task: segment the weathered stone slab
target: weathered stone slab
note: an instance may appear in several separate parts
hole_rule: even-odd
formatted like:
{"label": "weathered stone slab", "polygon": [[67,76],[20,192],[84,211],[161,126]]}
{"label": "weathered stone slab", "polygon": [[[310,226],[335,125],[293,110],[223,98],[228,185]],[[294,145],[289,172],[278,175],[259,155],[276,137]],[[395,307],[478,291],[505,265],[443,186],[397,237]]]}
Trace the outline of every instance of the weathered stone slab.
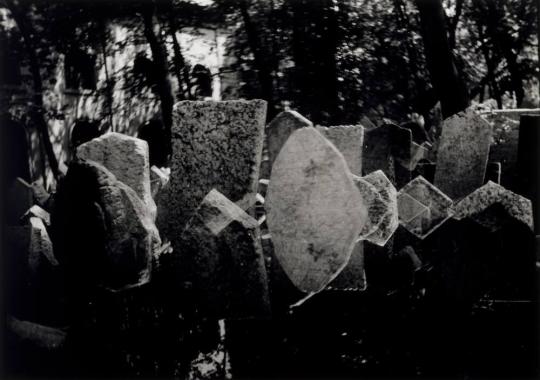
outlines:
{"label": "weathered stone slab", "polygon": [[266,109],[266,102],[261,100],[250,101],[183,101],[176,104],[174,110],[173,141],[173,150],[171,170],[171,180],[160,198],[160,211],[167,210],[166,218],[161,218],[160,227],[168,234],[175,249],[182,250],[177,241],[186,224],[207,194],[214,188],[236,204],[247,197],[254,198],[257,191],[257,184],[261,157]]}
{"label": "weathered stone slab", "polygon": [[[512,192],[497,184],[490,181],[467,196],[453,207],[453,218],[460,220],[467,217],[471,218],[480,224],[493,231],[497,230],[497,224],[495,221],[500,218],[502,209],[510,217],[526,225],[533,230],[533,221],[532,204],[530,200],[524,197]],[[484,213],[487,209],[495,205],[501,205],[494,210]]]}
{"label": "weathered stone slab", "polygon": [[39,206],[37,205],[33,205],[33,206],[29,208],[27,212],[21,217],[22,220],[26,220],[31,218],[32,217],[36,217],[42,220],[43,222],[46,226],[50,226],[50,216],[49,212],[48,212]]}
{"label": "weathered stone slab", "polygon": [[410,159],[399,159],[398,162],[405,168],[410,171],[414,170],[419,162],[423,159],[427,159],[431,145],[427,142],[422,143],[421,145],[416,143],[413,140],[411,143],[410,155]]}
{"label": "weathered stone slab", "polygon": [[[452,200],[429,182],[424,177],[418,176],[398,192],[398,203],[400,206],[400,211],[404,211],[404,218],[400,218],[400,223],[410,232],[421,239],[425,238],[445,222],[451,215]],[[419,203],[412,203],[413,200]],[[416,216],[412,216],[417,212]]]}
{"label": "weathered stone slab", "polygon": [[382,221],[385,214],[388,210],[387,203],[383,201],[376,187],[367,181],[364,180],[360,177],[353,175],[352,177],[353,181],[360,192],[361,193],[368,212],[368,217],[360,234],[358,239],[364,239],[378,229],[379,225]]}
{"label": "weathered stone slab", "polygon": [[377,229],[364,239],[379,246],[384,246],[395,232],[399,224],[398,219],[397,196],[397,191],[390,181],[381,170],[379,170],[362,177],[363,180],[373,185],[377,190],[386,208]]}
{"label": "weathered stone slab", "polygon": [[292,133],[300,128],[313,126],[312,122],[307,119],[296,111],[287,110],[278,114],[268,125],[266,129],[266,133],[267,149],[270,168],[270,172],[274,162],[285,143]]}
{"label": "weathered stone slab", "polygon": [[41,219],[37,217],[29,217],[29,223],[31,227],[31,233],[28,256],[29,266],[32,271],[37,271],[44,257],[46,258],[50,264],[54,266],[58,265],[58,262],[55,257],[53,251],[53,246],[46,229],[45,225]]}
{"label": "weathered stone slab", "polygon": [[57,258],[64,265],[72,278],[79,284],[94,284],[103,286],[112,290],[119,290],[147,283],[150,278],[151,265],[153,252],[158,248],[161,242],[150,211],[132,188],[117,180],[115,176],[103,166],[93,161],[76,160],[72,162],[66,176],[55,197],[55,206],[51,216],[51,233]]}
{"label": "weathered stone slab", "polygon": [[322,127],[318,125],[317,129],[320,133],[336,146],[336,147],[343,155],[352,174],[359,176],[362,176],[362,157],[364,133],[364,128],[360,125],[340,125],[338,126]]}
{"label": "weathered stone slab", "polygon": [[391,130],[387,125],[383,125],[376,128],[366,130],[364,138],[363,161],[363,169],[365,173],[370,173],[377,170],[382,170],[391,181],[395,181],[394,164],[394,160],[391,149]]}
{"label": "weathered stone slab", "polygon": [[360,291],[366,290],[367,286],[364,264],[363,241],[358,241],[355,245],[349,261],[345,267],[331,283],[327,287],[325,290]]}
{"label": "weathered stone slab", "polygon": [[119,133],[114,132],[110,132],[83,144],[78,147],[76,153],[78,158],[94,161],[102,165],[110,171],[118,180],[131,187],[149,209],[151,213],[155,218],[156,210],[156,205],[153,199],[150,184],[150,170],[148,145],[146,141]]}
{"label": "weathered stone slab", "polygon": [[469,194],[483,184],[492,136],[492,127],[482,118],[473,112],[461,112],[445,120],[443,126],[438,148],[437,165],[434,181],[434,185],[451,198],[457,200]]}
{"label": "weathered stone slab", "polygon": [[196,306],[202,316],[220,318],[244,318],[262,316],[269,314],[269,301],[267,277],[260,241],[257,221],[216,190],[212,190],[205,198],[188,224],[181,237],[182,251],[174,254],[179,256],[179,276],[192,283]]}
{"label": "weathered stone slab", "polygon": [[355,242],[367,219],[367,211],[360,193],[353,182],[345,160],[340,152],[314,128],[303,128],[293,133],[281,151],[274,164],[266,200],[268,226],[271,233],[276,255],[284,270],[296,287],[305,292],[312,293],[320,291],[335,278],[348,262]]}

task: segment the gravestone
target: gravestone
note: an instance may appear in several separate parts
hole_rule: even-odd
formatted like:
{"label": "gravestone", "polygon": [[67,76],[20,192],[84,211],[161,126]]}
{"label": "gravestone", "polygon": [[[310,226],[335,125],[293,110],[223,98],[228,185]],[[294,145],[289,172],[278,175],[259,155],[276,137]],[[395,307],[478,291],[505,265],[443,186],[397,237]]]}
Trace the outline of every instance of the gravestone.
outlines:
{"label": "gravestone", "polygon": [[37,217],[29,217],[29,224],[31,228],[30,245],[29,243],[28,260],[30,269],[34,272],[36,272],[40,266],[43,259],[46,259],[51,265],[56,266],[59,264],[54,255],[53,246],[46,229],[45,225],[41,219]]}
{"label": "gravestone", "polygon": [[152,197],[150,182],[150,170],[148,144],[143,140],[118,133],[111,132],[89,141],[79,146],[76,153],[78,158],[94,161],[102,165],[110,171],[118,180],[131,187],[148,208],[151,213],[155,217],[156,209],[156,205]]}
{"label": "gravestone", "polygon": [[364,180],[360,177],[353,175],[352,178],[356,186],[362,195],[366,207],[368,212],[368,216],[359,237],[360,239],[364,239],[378,229],[379,225],[382,221],[384,215],[387,211],[387,204],[382,199],[376,187],[367,181]]}
{"label": "gravestone", "polygon": [[276,256],[286,273],[297,288],[306,293],[314,293],[321,290],[336,277],[348,262],[356,240],[366,222],[367,212],[362,196],[354,184],[342,154],[313,127],[296,130],[287,141],[274,163],[266,200],[267,222],[271,234]]}
{"label": "gravestone", "polygon": [[151,193],[153,198],[156,199],[161,190],[167,185],[170,179],[170,171],[168,171],[164,168],[159,168],[153,165],[150,169],[150,179]]}
{"label": "gravestone", "polygon": [[380,196],[385,206],[385,210],[382,211],[383,215],[377,229],[364,239],[378,246],[384,246],[392,236],[399,225],[398,220],[397,197],[397,191],[390,181],[381,170],[377,170],[361,178],[365,181],[373,185],[379,193]]}
{"label": "gravestone", "polygon": [[271,171],[272,166],[280,151],[292,133],[300,128],[313,126],[312,122],[307,119],[297,112],[289,109],[278,114],[268,125],[266,129],[266,135],[267,147],[270,170]]}
{"label": "gravestone", "polygon": [[443,224],[451,215],[452,200],[437,188],[422,177],[418,176],[399,191],[397,198],[400,212],[404,212],[404,218],[400,217],[400,223],[410,232],[422,240]]}
{"label": "gravestone", "polygon": [[437,166],[435,174],[434,185],[451,198],[457,200],[469,194],[483,184],[492,136],[492,127],[482,118],[473,112],[460,112],[444,121],[442,132],[438,145]]}
{"label": "gravestone", "polygon": [[263,139],[263,134],[266,112],[266,102],[261,100],[239,101],[183,101],[176,104],[174,109],[173,138],[173,149],[170,182],[159,197],[158,225],[171,240],[174,249],[181,250],[178,239],[186,224],[207,194],[214,188],[234,203],[249,202],[256,194]]}
{"label": "gravestone", "polygon": [[338,150],[342,153],[352,174],[359,176],[362,176],[362,156],[363,146],[364,130],[361,125],[339,125],[341,126],[320,127],[322,126],[315,127],[319,132],[331,142],[335,145]]}
{"label": "gravestone", "polygon": [[29,208],[27,212],[21,217],[21,220],[28,220],[32,217],[36,217],[42,220],[43,222],[46,226],[50,226],[50,213],[45,210],[39,206],[37,205],[33,205],[33,206]]}
{"label": "gravestone", "polygon": [[201,316],[216,318],[246,318],[266,316],[269,312],[269,297],[266,271],[261,247],[257,221],[220,193],[213,189],[206,196],[181,235],[182,251],[173,254],[178,256],[178,277],[190,282],[193,287],[195,304]]}
{"label": "gravestone", "polygon": [[[501,211],[513,219],[522,223],[527,226],[532,230],[534,229],[533,222],[532,202],[528,199],[518,194],[514,193],[495,183],[490,181],[467,196],[453,207],[453,218],[459,220],[469,217],[480,224],[492,230],[497,230],[497,224],[496,219],[501,218]],[[501,206],[491,210],[487,213],[484,211],[495,205]]]}
{"label": "gravestone", "polygon": [[79,285],[84,286],[100,285],[111,290],[120,290],[147,283],[150,277],[152,255],[161,243],[159,235],[149,210],[133,189],[117,179],[111,172],[101,165],[92,161],[77,160],[71,163],[67,174],[55,197],[54,209],[51,215],[51,237],[53,241],[56,255],[60,263],[65,265],[70,278],[74,282],[73,290]]}
{"label": "gravestone", "polygon": [[489,162],[487,165],[485,178],[484,180],[484,184],[490,181],[495,183],[500,184],[501,178],[501,163],[499,162]]}

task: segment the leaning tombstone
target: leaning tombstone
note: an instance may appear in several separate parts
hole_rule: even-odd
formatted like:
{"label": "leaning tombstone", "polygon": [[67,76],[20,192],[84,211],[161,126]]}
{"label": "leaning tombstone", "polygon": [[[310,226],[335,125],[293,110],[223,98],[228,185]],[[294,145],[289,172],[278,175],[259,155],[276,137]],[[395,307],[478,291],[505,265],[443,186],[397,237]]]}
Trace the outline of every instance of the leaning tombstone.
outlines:
{"label": "leaning tombstone", "polygon": [[145,204],[154,216],[156,211],[156,206],[152,196],[150,182],[150,170],[148,144],[143,140],[118,133],[111,132],[89,141],[77,147],[76,153],[78,158],[94,161],[102,165],[110,171],[118,180],[131,187]]}
{"label": "leaning tombstone", "polygon": [[161,242],[150,211],[132,188],[117,180],[111,172],[101,165],[92,161],[77,160],[72,162],[64,181],[58,190],[55,200],[55,206],[51,216],[51,234],[57,259],[64,265],[74,285],[89,286],[99,285],[111,290],[118,291],[147,283],[150,278],[153,253]]}
{"label": "leaning tombstone", "polygon": [[179,272],[179,276],[192,284],[196,306],[201,316],[217,318],[247,318],[268,316],[269,310],[269,300],[266,270],[261,248],[257,221],[218,191],[213,189],[206,196],[187,225],[180,239],[182,243],[182,251],[176,253]]}
{"label": "leaning tombstone", "polygon": [[471,111],[469,112],[462,112],[452,116],[444,121],[443,127],[438,146],[437,161],[434,184],[438,188],[452,199],[457,200],[467,195],[483,184],[492,136],[492,127],[481,117]]}
{"label": "leaning tombstone", "polygon": [[[186,224],[207,194],[214,188],[234,203],[241,202],[250,203],[256,195],[263,140],[263,132],[266,114],[266,102],[261,100],[239,101],[183,101],[176,104],[174,109],[173,138],[173,150],[171,164],[171,180],[159,198],[158,217],[159,228],[170,238],[174,249],[181,250],[181,246],[178,240]],[[159,215],[164,209],[166,214]]]}
{"label": "leaning tombstone", "polygon": [[354,184],[343,155],[313,127],[298,129],[287,141],[274,163],[266,200],[268,226],[271,234],[276,256],[285,271],[297,288],[306,293],[315,293],[321,290],[336,277],[348,262],[356,240],[366,221],[367,213],[362,196]]}
{"label": "leaning tombstone", "polygon": [[352,174],[358,176],[362,176],[362,157],[364,133],[364,128],[360,125],[341,125],[337,126],[324,127],[318,126],[315,128],[325,137],[336,146],[336,147],[343,155]]}

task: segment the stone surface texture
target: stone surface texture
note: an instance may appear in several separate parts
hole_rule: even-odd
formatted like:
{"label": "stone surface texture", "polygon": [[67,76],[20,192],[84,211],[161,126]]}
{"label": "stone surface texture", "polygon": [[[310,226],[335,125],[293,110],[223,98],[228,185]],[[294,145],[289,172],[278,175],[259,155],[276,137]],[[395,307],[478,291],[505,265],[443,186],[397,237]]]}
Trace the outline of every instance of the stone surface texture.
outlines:
{"label": "stone surface texture", "polygon": [[356,186],[362,195],[366,207],[368,212],[368,217],[359,236],[360,239],[364,239],[378,229],[379,225],[382,221],[384,216],[387,211],[387,204],[383,201],[379,192],[375,186],[360,177],[353,175],[352,178]]}
{"label": "stone surface texture", "polygon": [[313,293],[321,290],[336,277],[348,262],[355,243],[367,219],[367,211],[360,193],[353,182],[345,160],[340,152],[314,128],[303,128],[293,133],[281,151],[275,162],[266,199],[267,221],[277,257],[284,270],[297,288],[306,293]]}
{"label": "stone surface texture", "polygon": [[491,226],[496,218],[495,213],[485,214],[480,214],[493,205],[500,205],[507,215],[533,229],[533,223],[532,202],[528,199],[520,195],[506,189],[502,186],[490,181],[488,183],[474,191],[454,206],[453,211],[453,217],[459,220],[468,217],[477,218],[476,221],[485,226],[493,230]]}
{"label": "stone surface texture", "polygon": [[[410,220],[400,220],[400,223],[410,232],[419,238],[424,239],[446,221],[451,215],[452,200],[424,178],[422,176],[418,176],[399,191],[398,196],[398,203],[405,202],[402,206],[406,216],[405,218],[412,217]],[[426,208],[422,211],[421,206],[407,207],[411,205],[410,197]],[[418,210],[419,214],[412,218],[413,210]],[[412,212],[408,213],[410,207]]]}
{"label": "stone surface texture", "polygon": [[349,261],[345,267],[333,281],[327,286],[326,290],[357,291],[362,291],[366,289],[367,285],[364,264],[363,241],[358,241],[355,245]]}
{"label": "stone surface texture", "polygon": [[342,153],[352,174],[359,176],[362,176],[362,157],[364,133],[364,128],[360,125],[341,125],[326,127],[316,126],[317,130],[331,142],[335,145],[338,150]]}
{"label": "stone surface texture", "polygon": [[373,185],[377,190],[385,206],[385,210],[376,230],[364,239],[379,246],[384,246],[395,232],[399,224],[398,218],[397,197],[397,191],[390,181],[381,170],[377,170],[361,178],[365,181]]}
{"label": "stone surface texture", "polygon": [[162,189],[169,183],[170,177],[170,169],[160,168],[155,166],[150,167],[150,179],[151,193],[153,198],[155,199]]}
{"label": "stone surface texture", "polygon": [[257,222],[216,190],[212,190],[204,199],[181,235],[182,251],[176,253],[179,278],[192,284],[196,306],[202,316],[217,318],[248,318],[266,316],[270,312],[267,276],[261,247]]}
{"label": "stone surface texture", "polygon": [[160,230],[168,236],[172,243],[174,249],[181,249],[178,239],[186,224],[207,194],[214,188],[234,203],[242,202],[244,198],[254,198],[256,194],[262,148],[266,108],[266,102],[261,100],[243,101],[183,101],[176,104],[174,109],[173,138],[173,150],[170,182],[159,197],[158,206],[158,223]]}
{"label": "stone surface texture", "polygon": [[112,290],[120,290],[149,282],[153,253],[161,243],[160,237],[148,208],[131,187],[117,180],[115,176],[103,166],[93,161],[77,160],[72,162],[64,181],[59,187],[55,200],[55,205],[51,217],[51,235],[58,260],[65,265],[70,274],[77,283],[82,284],[89,283],[101,285]]}
{"label": "stone surface texture", "polygon": [[434,181],[434,185],[454,200],[458,200],[483,185],[492,137],[492,126],[473,111],[459,113],[445,120],[443,124],[442,133],[439,140],[437,159],[437,164]]}
{"label": "stone surface texture", "polygon": [[270,171],[275,160],[287,140],[293,132],[300,128],[313,126],[312,122],[307,119],[298,112],[290,110],[286,110],[278,114],[268,125],[266,129],[266,137],[268,158],[270,167]]}
{"label": "stone surface texture", "polygon": [[110,132],[81,145],[77,149],[76,153],[79,158],[94,161],[102,165],[110,171],[118,180],[131,187],[146,205],[154,217],[156,212],[156,205],[153,199],[151,190],[150,179],[149,151],[147,142],[137,138],[114,132]]}

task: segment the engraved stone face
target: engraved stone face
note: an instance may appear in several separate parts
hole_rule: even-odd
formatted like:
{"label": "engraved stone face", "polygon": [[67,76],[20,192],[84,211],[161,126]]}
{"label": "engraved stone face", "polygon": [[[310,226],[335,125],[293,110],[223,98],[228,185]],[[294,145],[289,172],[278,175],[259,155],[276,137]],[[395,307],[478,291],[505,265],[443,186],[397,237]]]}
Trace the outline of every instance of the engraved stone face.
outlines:
{"label": "engraved stone face", "polygon": [[435,174],[434,185],[451,198],[457,200],[469,194],[483,184],[492,136],[492,127],[483,119],[472,111],[459,113],[445,120],[443,126],[438,148],[436,173]]}
{"label": "engraved stone face", "polygon": [[403,218],[400,214],[400,222],[407,230],[422,240],[434,231],[448,219],[451,215],[452,200],[421,176],[418,176],[401,189],[398,195],[399,210],[404,212]]}
{"label": "engraved stone face", "polygon": [[367,241],[383,247],[394,233],[398,226],[397,191],[388,178],[387,178],[382,170],[377,170],[361,178],[365,181],[373,185],[377,190],[386,208],[377,229],[365,238]]}
{"label": "engraved stone face", "polygon": [[318,292],[334,279],[348,262],[355,243],[367,219],[367,212],[362,196],[354,184],[342,154],[314,128],[302,128],[292,134],[275,161],[266,200],[268,226],[271,233],[276,255],[284,270],[295,285],[304,292]]}
{"label": "engraved stone face", "polygon": [[[493,182],[489,181],[488,183],[474,191],[454,206],[454,218],[459,220],[468,217],[470,217],[478,223],[493,231],[497,230],[499,226],[496,220],[503,216],[498,214],[505,213],[510,217],[528,226],[533,230],[533,225],[532,204],[530,200],[522,196],[512,192]],[[496,205],[498,205],[497,209],[502,212],[484,212]]]}

